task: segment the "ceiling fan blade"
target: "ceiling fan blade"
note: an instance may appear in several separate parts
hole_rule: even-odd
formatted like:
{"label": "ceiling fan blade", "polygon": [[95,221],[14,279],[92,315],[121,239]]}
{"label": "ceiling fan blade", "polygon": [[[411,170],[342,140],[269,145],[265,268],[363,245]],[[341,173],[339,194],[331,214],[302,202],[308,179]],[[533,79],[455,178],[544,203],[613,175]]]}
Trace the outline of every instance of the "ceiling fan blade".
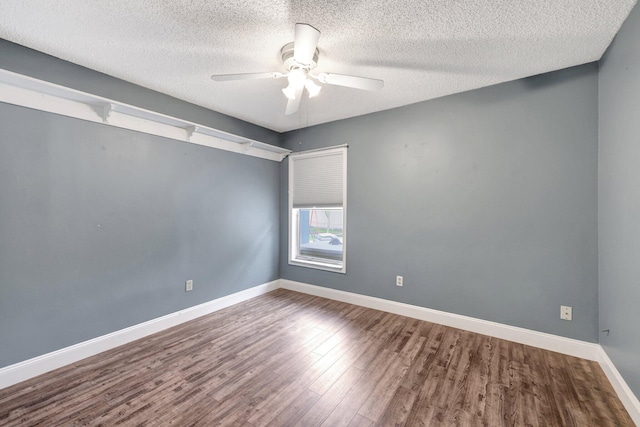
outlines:
{"label": "ceiling fan blade", "polygon": [[215,81],[229,81],[238,80],[261,79],[272,78],[277,79],[285,76],[285,74],[277,72],[264,72],[262,73],[250,73],[234,74],[230,74],[212,75],[211,79]]}
{"label": "ceiling fan blade", "polygon": [[295,26],[294,55],[294,60],[299,64],[306,65],[310,65],[312,64],[315,52],[320,35],[320,32],[315,28],[307,24],[297,23]]}
{"label": "ceiling fan blade", "polygon": [[302,88],[297,89],[295,94],[295,98],[293,99],[288,99],[287,105],[286,108],[285,115],[289,115],[294,113],[297,112],[300,104],[304,87],[300,87]]}
{"label": "ceiling fan blade", "polygon": [[384,81],[383,80],[361,77],[329,73],[322,73],[317,76],[315,76],[320,82],[328,84],[341,86],[371,91],[383,89],[384,85]]}

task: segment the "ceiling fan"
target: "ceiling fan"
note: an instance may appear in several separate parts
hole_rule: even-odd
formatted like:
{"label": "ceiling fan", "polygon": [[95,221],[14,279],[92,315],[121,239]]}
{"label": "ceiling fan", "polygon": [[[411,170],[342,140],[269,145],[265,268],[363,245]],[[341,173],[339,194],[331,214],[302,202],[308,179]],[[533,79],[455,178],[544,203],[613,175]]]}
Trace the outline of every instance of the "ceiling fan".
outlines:
{"label": "ceiling fan", "polygon": [[295,41],[284,45],[281,50],[282,60],[287,73],[275,72],[211,75],[213,81],[224,81],[273,78],[277,79],[287,77],[289,86],[281,90],[288,99],[285,114],[289,115],[294,113],[298,110],[304,88],[308,93],[310,99],[320,93],[321,87],[314,80],[320,83],[372,91],[382,89],[384,85],[383,80],[331,73],[313,74],[312,70],[317,66],[319,51],[317,45],[320,35],[320,31],[310,25],[298,22],[295,26]]}

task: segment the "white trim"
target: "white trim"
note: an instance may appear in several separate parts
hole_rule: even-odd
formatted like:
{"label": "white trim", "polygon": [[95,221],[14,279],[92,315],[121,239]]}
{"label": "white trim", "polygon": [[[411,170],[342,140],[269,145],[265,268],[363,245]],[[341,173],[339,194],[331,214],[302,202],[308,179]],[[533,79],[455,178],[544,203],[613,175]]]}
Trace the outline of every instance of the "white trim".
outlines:
{"label": "white trim", "polygon": [[0,102],[11,104],[47,112],[136,131],[182,141],[275,161],[281,162],[291,151],[283,148],[229,133],[181,119],[55,84],[8,71],[0,68]]}
{"label": "white trim", "polygon": [[599,352],[599,363],[613,387],[628,413],[637,426],[640,426],[640,402],[629,387],[607,354],[604,348],[600,347]]}
{"label": "white trim", "polygon": [[347,144],[340,144],[342,145],[338,145],[320,148],[295,152],[291,152],[288,156],[290,157],[294,157],[300,154],[305,155],[309,153],[319,152],[323,151],[332,150],[339,148],[347,148],[350,146]]}
{"label": "white trim", "polygon": [[0,369],[0,389],[4,388],[61,367],[158,332],[219,310],[269,292],[279,288],[279,279],[271,282],[257,286],[201,304],[117,331],[49,353],[8,366]]}
{"label": "white trim", "polygon": [[599,361],[600,353],[598,344],[572,339],[550,334],[502,324],[475,318],[393,301],[293,281],[281,279],[282,288],[375,309],[414,318],[470,331],[540,348],[595,361]]}
{"label": "white trim", "polygon": [[479,319],[373,297],[288,280],[280,278],[280,287],[286,289],[401,315],[461,329],[564,354],[598,362],[602,368],[624,406],[635,423],[640,427],[640,402],[628,386],[603,348],[598,344],[581,341],[550,334]]}
{"label": "white trim", "polygon": [[328,264],[330,263],[320,261],[312,260],[306,260],[299,257],[294,260],[289,260],[289,265],[310,268],[337,273],[346,274],[344,270],[344,263],[342,262],[336,265]]}
{"label": "white trim", "polygon": [[[346,274],[347,258],[347,226],[348,222],[347,213],[347,170],[348,164],[347,157],[348,149],[348,144],[341,145],[293,153],[289,154],[288,174],[288,264],[296,266]],[[329,263],[324,263],[320,261],[308,261],[299,256],[298,248],[299,234],[299,223],[298,218],[293,218],[293,194],[295,167],[293,162],[298,159],[331,155],[339,152],[342,157],[343,188],[342,195],[343,226],[342,245],[343,250],[342,261],[339,265],[333,265]]]}
{"label": "white trim", "polygon": [[322,297],[466,330],[598,362],[602,368],[624,406],[635,423],[640,426],[640,403],[626,383],[606,352],[600,345],[469,317],[373,297],[282,279],[274,281],[176,312],[127,328],[9,366],[0,369],[0,389],[141,338],[280,288]]}

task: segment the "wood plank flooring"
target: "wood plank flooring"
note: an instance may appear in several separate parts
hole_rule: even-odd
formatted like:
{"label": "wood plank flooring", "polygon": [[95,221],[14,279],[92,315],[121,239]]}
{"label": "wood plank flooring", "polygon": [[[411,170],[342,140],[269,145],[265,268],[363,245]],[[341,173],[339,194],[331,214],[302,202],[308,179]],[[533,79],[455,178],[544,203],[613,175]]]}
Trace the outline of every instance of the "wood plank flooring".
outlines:
{"label": "wood plank flooring", "polygon": [[634,426],[630,418],[597,363],[423,321],[280,289],[5,389],[0,390],[0,426],[304,426],[571,426]]}

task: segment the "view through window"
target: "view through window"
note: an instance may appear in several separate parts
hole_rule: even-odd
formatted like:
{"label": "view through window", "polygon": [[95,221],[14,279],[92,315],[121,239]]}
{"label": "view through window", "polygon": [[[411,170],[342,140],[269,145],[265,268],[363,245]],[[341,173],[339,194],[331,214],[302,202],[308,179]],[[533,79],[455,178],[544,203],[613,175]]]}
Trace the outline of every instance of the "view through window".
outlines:
{"label": "view through window", "polygon": [[320,209],[316,208],[314,209],[298,209],[299,221],[299,255],[307,257],[341,261],[343,252],[343,208],[330,208]]}

